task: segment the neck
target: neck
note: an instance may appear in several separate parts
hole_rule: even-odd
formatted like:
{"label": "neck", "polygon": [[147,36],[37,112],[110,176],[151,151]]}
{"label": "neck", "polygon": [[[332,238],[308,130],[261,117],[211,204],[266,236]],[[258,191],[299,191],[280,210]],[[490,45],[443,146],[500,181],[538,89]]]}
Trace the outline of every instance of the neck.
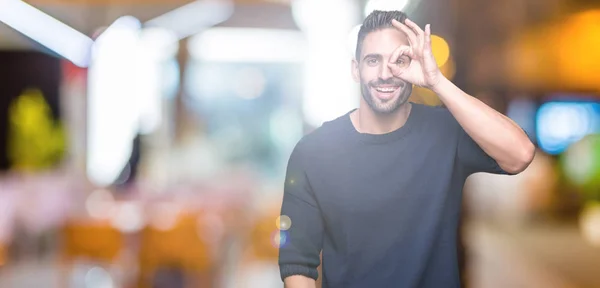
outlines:
{"label": "neck", "polygon": [[396,130],[404,126],[410,114],[412,106],[410,102],[407,102],[399,107],[397,110],[391,113],[378,113],[374,111],[365,103],[361,103],[360,107],[352,113],[351,118],[353,124],[356,130],[361,133],[374,134],[385,134]]}

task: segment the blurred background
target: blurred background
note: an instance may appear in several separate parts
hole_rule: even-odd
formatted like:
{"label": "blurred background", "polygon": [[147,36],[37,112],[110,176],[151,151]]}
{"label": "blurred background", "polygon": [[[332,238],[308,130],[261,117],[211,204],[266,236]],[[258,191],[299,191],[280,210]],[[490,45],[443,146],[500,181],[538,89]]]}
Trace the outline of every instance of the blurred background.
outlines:
{"label": "blurred background", "polygon": [[[277,265],[277,247],[287,241],[278,231],[288,228],[278,220],[286,163],[295,144],[305,133],[357,106],[361,92],[350,76],[350,61],[356,45],[357,26],[371,10],[403,10],[420,25],[432,24],[434,54],[444,74],[465,90],[522,125],[538,148],[535,160],[525,172],[514,177],[477,174],[470,177],[466,186],[460,253],[465,287],[600,287],[600,75],[600,2],[596,0],[287,0],[0,0],[0,269],[0,287],[268,287],[282,287]],[[412,101],[429,105],[442,105],[433,93],[416,88]]]}

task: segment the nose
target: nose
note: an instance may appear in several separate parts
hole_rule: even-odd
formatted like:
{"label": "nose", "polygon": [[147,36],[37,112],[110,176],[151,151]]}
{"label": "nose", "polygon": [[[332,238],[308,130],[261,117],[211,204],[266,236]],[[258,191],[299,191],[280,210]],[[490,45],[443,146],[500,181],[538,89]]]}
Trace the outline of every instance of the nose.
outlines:
{"label": "nose", "polygon": [[392,72],[387,63],[383,63],[385,64],[381,65],[379,76],[380,79],[385,80],[392,78],[393,76]]}

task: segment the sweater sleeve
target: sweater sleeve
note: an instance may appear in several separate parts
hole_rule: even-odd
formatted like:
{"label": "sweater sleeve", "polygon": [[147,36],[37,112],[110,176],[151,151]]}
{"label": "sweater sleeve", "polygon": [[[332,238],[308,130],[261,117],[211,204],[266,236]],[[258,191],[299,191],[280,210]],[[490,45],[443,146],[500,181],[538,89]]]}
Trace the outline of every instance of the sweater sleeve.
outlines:
{"label": "sweater sleeve", "polygon": [[482,149],[464,130],[459,124],[458,127],[458,137],[457,156],[460,162],[466,170],[469,175],[475,173],[482,172],[496,174],[510,174],[502,169],[497,162]]}
{"label": "sweater sleeve", "polygon": [[317,268],[320,263],[320,252],[322,248],[323,226],[321,214],[306,174],[305,157],[298,144],[289,158],[284,187],[284,194],[281,212],[281,229],[279,255],[279,266],[282,280],[289,276],[296,275],[302,275],[316,280],[318,276]]}

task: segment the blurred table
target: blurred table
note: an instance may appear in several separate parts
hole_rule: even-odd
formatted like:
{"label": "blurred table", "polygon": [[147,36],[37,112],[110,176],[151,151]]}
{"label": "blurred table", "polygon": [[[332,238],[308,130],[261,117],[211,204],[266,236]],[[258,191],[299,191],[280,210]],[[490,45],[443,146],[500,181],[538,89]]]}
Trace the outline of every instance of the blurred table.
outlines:
{"label": "blurred table", "polygon": [[468,250],[468,279],[467,283],[469,288],[532,287],[558,288],[575,287],[587,288],[600,287],[600,248],[594,247],[583,240],[576,223],[561,223],[533,224],[520,227],[507,227],[497,224],[482,222],[471,222],[466,225],[465,237]]}

